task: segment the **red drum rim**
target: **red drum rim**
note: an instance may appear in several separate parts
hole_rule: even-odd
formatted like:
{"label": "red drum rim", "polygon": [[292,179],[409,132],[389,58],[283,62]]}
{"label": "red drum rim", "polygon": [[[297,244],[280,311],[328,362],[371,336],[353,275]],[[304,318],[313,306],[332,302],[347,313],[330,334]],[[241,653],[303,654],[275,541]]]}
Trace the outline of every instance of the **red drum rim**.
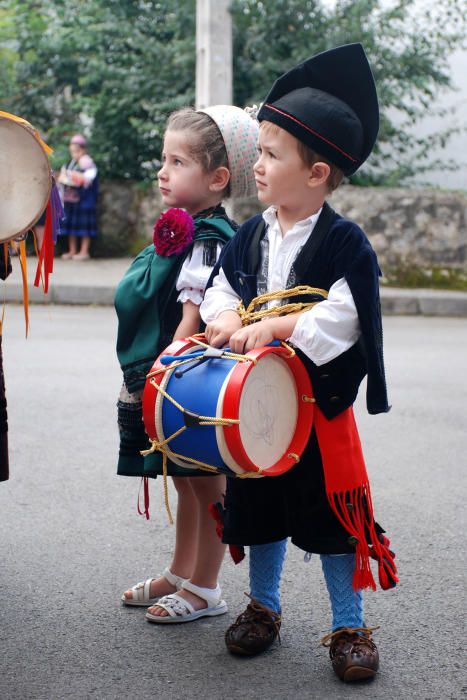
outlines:
{"label": "red drum rim", "polygon": [[[298,393],[298,412],[295,432],[284,455],[274,464],[270,467],[263,469],[252,462],[243,448],[240,433],[240,426],[235,424],[227,428],[223,428],[225,441],[231,454],[235,454],[238,461],[242,461],[242,465],[247,472],[255,472],[259,475],[278,476],[289,470],[298,462],[311,434],[314,406],[314,401],[310,379],[302,362],[295,354],[291,355],[290,347],[279,346],[257,348],[245,354],[249,357],[258,360],[268,354],[273,353],[287,360],[287,364],[295,379]],[[223,418],[237,417],[239,412],[242,389],[248,375],[252,369],[254,363],[240,362],[234,368],[225,392],[223,406]]]}
{"label": "red drum rim", "polygon": [[[150,380],[146,380],[145,386],[143,392],[142,404],[143,418],[145,428],[150,440],[159,440],[161,436],[158,436],[156,427],[154,406],[158,395],[158,391],[153,385]],[[197,345],[193,340],[185,339],[181,339],[173,342],[166,348],[162,352],[155,361],[148,375],[164,367],[160,361],[160,356],[165,355],[180,355],[187,350]],[[152,378],[157,385],[161,383],[164,373],[162,372]],[[200,338],[203,342],[205,338]]]}

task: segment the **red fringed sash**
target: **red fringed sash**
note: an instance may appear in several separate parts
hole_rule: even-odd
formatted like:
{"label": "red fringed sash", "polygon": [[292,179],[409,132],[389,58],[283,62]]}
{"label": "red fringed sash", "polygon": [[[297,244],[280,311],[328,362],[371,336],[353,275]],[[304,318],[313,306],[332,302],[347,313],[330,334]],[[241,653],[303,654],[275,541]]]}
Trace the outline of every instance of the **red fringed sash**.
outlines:
{"label": "red fringed sash", "polygon": [[[378,535],[375,529],[370,487],[359,436],[352,408],[346,410],[331,420],[327,420],[315,403],[314,410],[314,424],[322,460],[327,498],[332,510],[355,544],[356,560],[353,582],[354,590],[369,588],[376,590],[376,586],[370,566],[370,558],[377,560],[379,582],[383,589],[393,588],[398,581],[395,555],[389,548],[390,540],[383,535]],[[224,515],[224,509],[221,503],[214,503],[208,508],[216,523],[217,534],[222,540]],[[243,547],[229,545],[230,553],[234,562],[239,563],[244,557]]]}
{"label": "red fringed sash", "polygon": [[381,587],[385,589],[394,587],[398,581],[397,570],[394,560],[394,554],[389,548],[389,540],[375,531],[372,502],[369,482],[358,432],[352,408],[351,407],[329,421],[315,403],[314,412],[314,424],[323,465],[326,493],[331,509],[352,538],[356,548],[356,562],[353,583],[355,590],[368,588],[377,589],[371,570],[369,558],[377,559],[378,565],[378,574]]}

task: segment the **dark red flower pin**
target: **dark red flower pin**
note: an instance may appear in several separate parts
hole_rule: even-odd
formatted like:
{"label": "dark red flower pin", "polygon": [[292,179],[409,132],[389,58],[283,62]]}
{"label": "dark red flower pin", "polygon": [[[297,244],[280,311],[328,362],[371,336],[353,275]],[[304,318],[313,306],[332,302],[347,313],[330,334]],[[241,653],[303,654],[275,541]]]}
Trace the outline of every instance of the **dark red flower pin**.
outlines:
{"label": "dark red flower pin", "polygon": [[184,251],[193,239],[195,227],[193,218],[187,212],[182,209],[176,208],[171,208],[160,216],[155,224],[153,232],[153,239],[156,253],[161,256],[169,256],[176,255]]}

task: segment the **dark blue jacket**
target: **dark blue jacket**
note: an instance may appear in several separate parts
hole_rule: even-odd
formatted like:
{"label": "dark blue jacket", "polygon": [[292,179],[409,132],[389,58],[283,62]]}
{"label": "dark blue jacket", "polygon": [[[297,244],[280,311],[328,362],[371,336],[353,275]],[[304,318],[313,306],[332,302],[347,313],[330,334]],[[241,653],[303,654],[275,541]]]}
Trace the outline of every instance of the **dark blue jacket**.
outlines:
{"label": "dark blue jacket", "polygon": [[[327,418],[332,418],[354,403],[361,381],[367,373],[367,407],[370,414],[389,411],[383,359],[381,313],[379,293],[379,281],[380,271],[375,253],[363,231],[354,223],[336,214],[326,203],[315,229],[295,261],[296,283],[328,290],[338,279],[345,278],[353,296],[358,314],[362,333],[358,343],[329,363],[318,366],[298,350],[310,375],[317,403]],[[221,265],[231,286],[242,299],[245,306],[257,295],[257,274],[259,263],[259,236],[265,232],[262,216],[256,215],[243,224],[236,235],[224,248],[218,264],[213,272],[212,279]]]}

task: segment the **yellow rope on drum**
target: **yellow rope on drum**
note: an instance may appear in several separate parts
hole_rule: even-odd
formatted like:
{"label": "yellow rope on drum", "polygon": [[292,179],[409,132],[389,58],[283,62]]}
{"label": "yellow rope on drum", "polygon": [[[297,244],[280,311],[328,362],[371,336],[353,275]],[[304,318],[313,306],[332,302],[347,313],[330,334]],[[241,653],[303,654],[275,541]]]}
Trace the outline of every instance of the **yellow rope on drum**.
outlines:
{"label": "yellow rope on drum", "polygon": [[[233,353],[229,350],[224,350],[222,356],[218,359],[222,359],[235,360],[241,362],[249,362],[253,364],[257,364],[257,360],[247,355],[241,354]],[[207,349],[212,347],[195,336],[187,338],[190,340],[195,342],[199,345]]]}
{"label": "yellow rope on drum", "polygon": [[[202,470],[212,473],[221,473],[217,467],[172,451],[167,447],[169,443],[187,429],[187,425],[183,425],[171,435],[162,441],[151,440],[151,447],[147,450],[140,451],[143,457],[158,451],[162,453],[163,464],[162,466],[164,486],[164,500],[170,524],[174,524],[171,512],[168,495],[167,472],[167,458],[174,457],[180,459],[193,465]],[[192,359],[185,360],[181,359],[173,362],[166,366],[149,373],[147,377],[152,385],[161,395],[172,403],[182,414],[187,412],[185,408],[171,396],[157,383],[154,377],[158,374],[173,370],[192,361]],[[198,426],[229,426],[241,423],[238,419],[234,419],[197,415],[196,422]],[[220,358],[245,362],[246,360],[256,365],[256,359],[228,352],[224,352]],[[188,338],[205,348],[210,347],[197,338]]]}
{"label": "yellow rope on drum", "polygon": [[320,301],[306,302],[295,302],[255,311],[256,307],[261,306],[271,301],[311,294],[318,294],[326,299],[328,298],[328,293],[325,289],[316,288],[305,285],[301,285],[294,288],[265,293],[254,298],[245,309],[242,302],[238,305],[237,310],[244,326],[270,316],[285,315],[304,312],[314,307]]}

